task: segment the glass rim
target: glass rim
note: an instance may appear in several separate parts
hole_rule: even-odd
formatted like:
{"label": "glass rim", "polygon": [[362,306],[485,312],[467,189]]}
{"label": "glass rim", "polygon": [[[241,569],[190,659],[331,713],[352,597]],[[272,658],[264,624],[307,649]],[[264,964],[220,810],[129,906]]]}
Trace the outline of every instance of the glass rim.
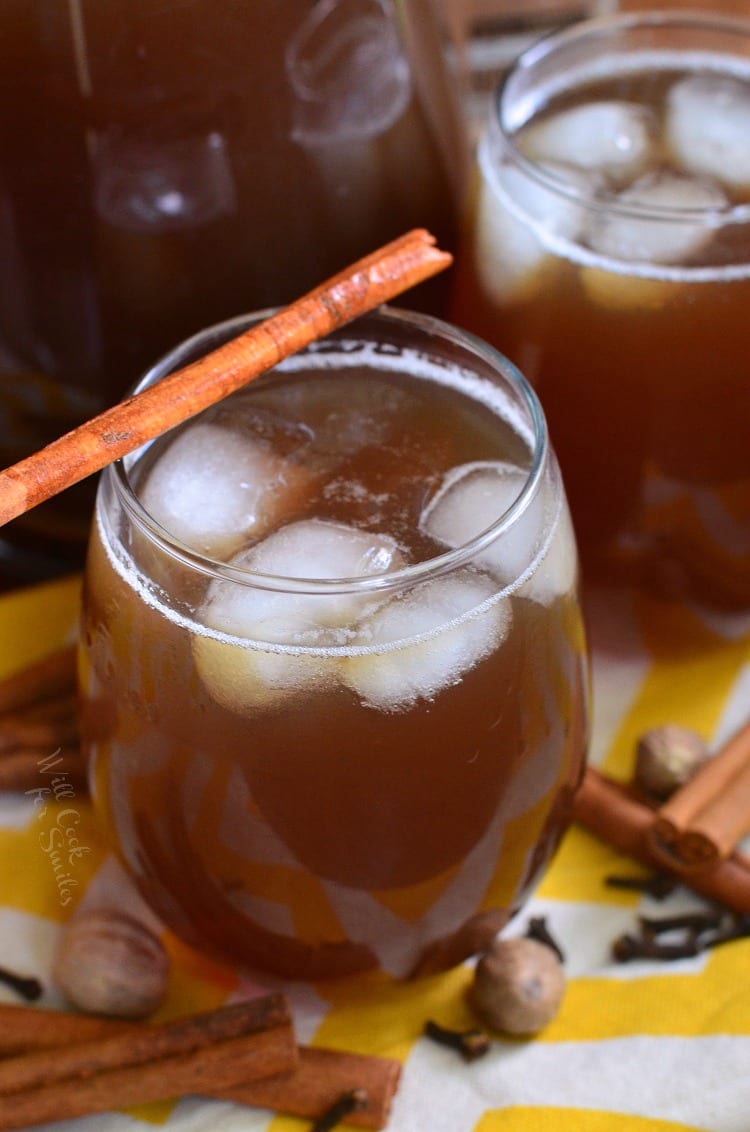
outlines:
{"label": "glass rim", "polygon": [[[512,87],[533,68],[561,49],[611,34],[649,28],[681,28],[698,32],[703,29],[733,36],[746,37],[750,48],[750,19],[703,10],[654,9],[650,11],[617,13],[591,17],[544,34],[521,51],[495,89],[488,118],[490,135],[501,143],[519,169],[528,177],[550,191],[594,212],[601,212],[638,220],[699,224],[714,228],[750,222],[750,202],[727,203],[720,207],[714,206],[679,208],[672,206],[649,205],[621,201],[615,192],[605,191],[590,195],[560,176],[540,162],[526,156],[515,143],[515,134],[505,128],[504,102],[514,94]],[[672,49],[675,57],[684,53],[684,49]],[[750,76],[750,50],[746,59]]]}
{"label": "glass rim", "polygon": [[[530,462],[522,487],[513,501],[489,527],[467,542],[433,557],[384,573],[346,578],[320,579],[262,573],[233,565],[200,553],[174,536],[155,519],[139,500],[129,477],[128,468],[154,441],[150,441],[107,467],[102,478],[113,484],[119,500],[131,518],[148,539],[175,560],[206,576],[270,591],[311,594],[364,593],[401,589],[452,571],[470,562],[520,520],[536,495],[543,474],[549,447],[547,424],[539,398],[520,370],[501,353],[472,333],[436,317],[408,309],[385,304],[338,329],[335,333],[340,334],[373,320],[408,328],[417,328],[427,334],[451,341],[465,350],[467,365],[472,354],[506,381],[520,397],[523,408],[527,411],[531,437]],[[156,361],[142,376],[133,389],[134,393],[161,379],[192,357],[206,353],[214,346],[204,347],[208,338],[221,342],[270,316],[277,308],[268,308],[236,316],[204,328],[183,341]],[[517,584],[517,578],[498,588],[507,589]],[[536,555],[531,555],[530,564],[536,561]]]}

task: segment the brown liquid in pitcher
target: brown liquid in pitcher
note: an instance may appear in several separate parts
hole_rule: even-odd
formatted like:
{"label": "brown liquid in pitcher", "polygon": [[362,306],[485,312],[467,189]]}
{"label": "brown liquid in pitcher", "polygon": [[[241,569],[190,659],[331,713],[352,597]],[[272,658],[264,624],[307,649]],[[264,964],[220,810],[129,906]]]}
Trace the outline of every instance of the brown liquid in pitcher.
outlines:
{"label": "brown liquid in pitcher", "polygon": [[[433,27],[416,37],[406,10],[399,29],[390,3],[370,0],[341,5],[295,0],[34,0],[7,0],[0,16],[3,69],[0,79],[0,464],[9,465],[123,395],[153,359],[207,323],[289,301],[358,257],[413,226],[429,227],[445,246],[452,246],[456,187],[453,178],[462,161],[457,112]],[[87,522],[84,487],[32,513],[2,533],[27,550],[76,557]],[[440,306],[440,289],[414,297],[414,305]]]}

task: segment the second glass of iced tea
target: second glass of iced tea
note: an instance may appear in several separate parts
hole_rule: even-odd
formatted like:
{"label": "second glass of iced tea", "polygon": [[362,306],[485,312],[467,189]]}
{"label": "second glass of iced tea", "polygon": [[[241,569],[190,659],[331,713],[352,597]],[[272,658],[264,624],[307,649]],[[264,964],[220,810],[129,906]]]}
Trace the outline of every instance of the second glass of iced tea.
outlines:
{"label": "second glass of iced tea", "polygon": [[[378,968],[399,978],[452,966],[481,948],[525,900],[560,840],[582,769],[587,731],[586,659],[577,592],[577,557],[564,492],[537,399],[518,372],[488,346],[428,316],[383,309],[317,343],[227,400],[104,472],[86,575],[82,637],[84,724],[95,800],[122,860],[148,902],[187,941],[229,959],[287,976],[319,978]],[[169,354],[144,380],[150,383],[244,329],[253,316],[210,329]]]}
{"label": "second glass of iced tea", "polygon": [[667,594],[738,609],[750,608],[750,354],[746,346],[750,305],[750,23],[703,14],[654,12],[587,21],[535,44],[522,55],[502,87],[478,152],[477,187],[453,318],[491,341],[521,367],[540,395],[563,470],[586,576],[640,582]]}

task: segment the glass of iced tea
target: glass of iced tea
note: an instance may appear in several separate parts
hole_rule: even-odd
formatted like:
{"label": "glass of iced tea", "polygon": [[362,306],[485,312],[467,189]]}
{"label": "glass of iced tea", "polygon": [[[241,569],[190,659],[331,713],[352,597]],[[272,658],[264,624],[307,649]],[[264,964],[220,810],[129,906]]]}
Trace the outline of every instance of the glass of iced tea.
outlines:
{"label": "glass of iced tea", "polygon": [[[186,941],[224,957],[290,977],[329,977],[377,968],[399,978],[446,968],[478,950],[525,900],[561,838],[584,759],[588,721],[585,645],[576,590],[577,556],[564,491],[537,399],[521,375],[489,346],[429,316],[383,307],[279,365],[274,371],[103,473],[86,575],[81,641],[85,744],[92,758],[92,792],[116,849],[147,901]],[[209,328],[168,355],[144,378],[147,385],[239,332],[258,315]]]}
{"label": "glass of iced tea", "polygon": [[555,440],[581,548],[584,575],[644,584],[666,594],[737,609],[750,607],[750,355],[747,349],[747,313],[750,308],[750,23],[697,14],[656,12],[590,20],[536,43],[522,55],[502,86],[478,151],[476,186],[453,317],[503,349],[535,385]]}

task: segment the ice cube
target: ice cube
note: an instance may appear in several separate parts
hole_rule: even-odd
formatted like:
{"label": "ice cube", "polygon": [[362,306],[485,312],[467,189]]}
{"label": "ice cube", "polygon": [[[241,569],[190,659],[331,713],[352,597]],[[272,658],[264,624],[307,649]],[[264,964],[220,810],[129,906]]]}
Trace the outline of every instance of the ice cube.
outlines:
{"label": "ice cube", "polygon": [[533,596],[544,604],[548,604],[556,596],[575,593],[578,581],[578,552],[571,514],[559,477],[556,497],[557,506],[555,517],[548,520],[551,534],[547,541],[538,565],[530,580],[528,587],[529,596]]}
{"label": "ice cube", "polygon": [[734,77],[703,74],[681,80],[672,87],[667,97],[666,136],[677,160],[689,173],[712,176],[726,186],[737,188],[750,188],[750,85]]}
{"label": "ice cube", "polygon": [[[562,495],[562,489],[555,465],[526,508],[507,529],[476,557],[475,564],[489,571],[505,587],[528,575],[523,584],[523,593],[545,603],[574,587],[576,574],[576,552],[572,529]],[[500,461],[467,463],[451,469],[421,515],[420,528],[437,541],[451,548],[463,545],[489,528],[512,506],[522,491],[527,475],[520,467]]]}
{"label": "ice cube", "polygon": [[240,432],[213,422],[197,422],[185,428],[171,442],[150,471],[139,494],[143,504],[157,522],[175,537],[195,550],[214,558],[226,559],[251,537],[258,537],[283,518],[312,490],[312,474],[303,468],[274,454],[266,445]]}
{"label": "ice cube", "polygon": [[[420,516],[420,528],[437,541],[451,548],[461,546],[486,530],[508,510],[520,495],[527,477],[523,470],[515,465],[499,461],[467,463],[450,469],[444,477],[441,485]],[[509,582],[523,572],[533,553],[533,547],[508,546],[502,560],[494,545],[490,551],[483,554],[480,561],[496,569],[499,559],[502,572]]]}
{"label": "ice cube", "polygon": [[369,706],[385,711],[404,710],[419,699],[432,700],[444,688],[458,683],[468,671],[502,644],[510,630],[512,619],[510,601],[495,596],[498,586],[491,578],[468,569],[461,569],[448,576],[437,577],[401,594],[365,617],[359,623],[356,643],[369,649],[342,662],[342,676],[347,685]]}
{"label": "ice cube", "polygon": [[[365,596],[355,593],[315,594],[263,589],[224,579],[214,580],[198,616],[202,624],[227,636],[197,635],[193,644],[195,663],[204,685],[215,700],[231,710],[245,712],[276,705],[288,697],[330,684],[337,678],[338,662],[335,649],[353,638],[352,626],[365,611],[385,600],[377,595]],[[260,574],[321,580],[364,577],[396,570],[404,560],[390,537],[374,535],[341,524],[313,519],[287,524],[256,545],[235,555],[230,564]]]}
{"label": "ice cube", "polygon": [[[717,185],[667,172],[646,175],[617,196],[610,211],[600,215],[599,221],[589,235],[593,250],[615,259],[652,264],[674,264],[684,262],[695,255],[713,239],[714,230],[709,222],[678,215],[685,210],[699,210],[708,213],[726,206],[726,197]],[[673,210],[673,215],[645,217],[627,209]]]}
{"label": "ice cube", "polygon": [[594,196],[599,186],[598,178],[577,170],[550,163],[546,171],[562,185],[560,191],[532,178],[518,167],[510,164],[495,165],[485,146],[479,154],[483,174],[479,190],[474,241],[474,256],[480,283],[488,298],[502,304],[526,299],[536,292],[547,271],[554,270],[561,262],[550,246],[559,240],[575,241],[584,230],[586,209],[574,197],[578,193],[582,201]]}
{"label": "ice cube", "polygon": [[585,104],[553,114],[524,131],[519,140],[519,148],[535,162],[557,162],[600,173],[616,184],[624,184],[645,170],[652,159],[654,144],[650,114],[643,108],[626,102],[602,101]]}
{"label": "ice cube", "polygon": [[[334,349],[334,343],[326,341],[302,357],[294,356],[282,364],[281,372],[295,374],[298,366],[306,370],[300,379],[251,390],[256,413],[259,408],[278,413],[285,421],[296,422],[298,430],[306,432],[306,446],[316,461],[316,466],[327,467],[367,446],[386,442],[387,438],[420,403],[418,396],[379,374],[366,376],[360,380],[352,380],[346,369],[355,360],[365,371],[378,361],[366,342],[357,342],[354,334],[351,341],[341,343],[341,353]],[[312,369],[321,367],[322,376],[318,377]]]}
{"label": "ice cube", "polygon": [[632,310],[653,311],[660,310],[667,306],[681,289],[683,284],[675,280],[650,277],[627,270],[617,270],[585,264],[580,270],[580,282],[588,297],[600,306],[610,310]]}
{"label": "ice cube", "polygon": [[[256,572],[286,577],[324,580],[366,577],[391,571],[403,563],[403,558],[393,539],[386,535],[375,534],[335,522],[317,519],[309,519],[288,524],[248,551],[239,563]],[[341,595],[324,601],[333,601],[332,609],[337,613],[341,608],[342,601],[352,600],[351,595]]]}
{"label": "ice cube", "polygon": [[162,232],[192,231],[221,217],[234,215],[237,207],[235,178],[231,153],[225,137],[217,130],[179,133],[168,138],[152,136],[144,125],[129,130],[118,124],[98,130],[94,152],[94,196],[97,212],[114,228],[155,238]]}
{"label": "ice cube", "polygon": [[289,91],[294,94],[292,138],[307,145],[325,147],[339,142],[354,145],[386,133],[401,118],[412,95],[411,71],[402,49],[396,10],[389,4],[376,3],[354,5],[331,2],[308,6],[307,14],[292,36],[287,46],[284,59]]}

